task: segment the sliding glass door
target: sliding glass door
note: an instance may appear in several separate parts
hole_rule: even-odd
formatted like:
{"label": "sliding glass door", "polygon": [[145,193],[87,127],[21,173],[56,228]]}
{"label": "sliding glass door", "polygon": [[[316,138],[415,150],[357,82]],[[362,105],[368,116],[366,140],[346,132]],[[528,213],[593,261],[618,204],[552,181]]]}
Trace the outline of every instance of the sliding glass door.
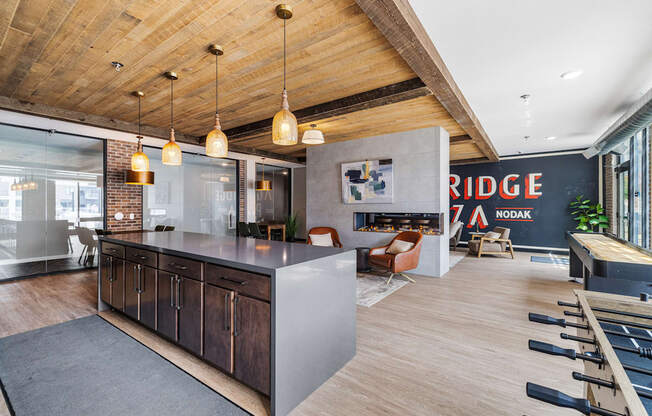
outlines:
{"label": "sliding glass door", "polygon": [[103,204],[104,145],[102,140],[0,124],[0,280],[45,273],[81,269],[96,264],[96,242],[93,229],[103,227]]}

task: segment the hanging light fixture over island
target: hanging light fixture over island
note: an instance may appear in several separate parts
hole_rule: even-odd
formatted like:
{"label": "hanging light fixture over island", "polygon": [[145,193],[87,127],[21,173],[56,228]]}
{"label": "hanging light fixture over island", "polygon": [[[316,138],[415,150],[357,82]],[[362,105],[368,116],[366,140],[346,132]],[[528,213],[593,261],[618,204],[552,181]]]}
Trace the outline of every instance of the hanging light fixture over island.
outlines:
{"label": "hanging light fixture over island", "polygon": [[283,20],[284,45],[283,54],[283,81],[282,104],[281,110],[276,113],[273,119],[272,134],[273,143],[279,145],[295,145],[298,141],[298,127],[296,118],[289,110],[289,106],[286,87],[286,62],[287,58],[286,47],[286,21],[292,17],[292,10],[290,6],[285,4],[279,4],[276,8],[276,15]]}
{"label": "hanging light fixture over island", "polygon": [[173,124],[173,104],[174,94],[173,85],[174,81],[178,79],[178,75],[174,72],[166,72],[164,76],[170,80],[171,89],[170,100],[170,112],[171,116],[170,127],[170,135],[169,142],[165,144],[162,150],[162,163],[166,165],[178,166],[182,164],[182,153],[181,149],[175,140],[175,134]]}
{"label": "hanging light fixture over island", "polygon": [[221,126],[218,111],[218,57],[223,55],[223,48],[219,45],[214,44],[209,47],[210,52],[215,55],[215,122],[214,129],[207,134],[206,141],[206,152],[207,156],[219,158],[228,156],[228,140],[226,134],[221,130]]}
{"label": "hanging light fixture over island", "polygon": [[132,185],[154,185],[154,172],[149,171],[149,160],[147,156],[143,151],[142,146],[141,123],[141,99],[145,94],[141,91],[135,91],[131,94],[138,98],[138,133],[137,137],[138,141],[137,151],[132,155],[131,162],[131,169],[126,172],[125,183]]}

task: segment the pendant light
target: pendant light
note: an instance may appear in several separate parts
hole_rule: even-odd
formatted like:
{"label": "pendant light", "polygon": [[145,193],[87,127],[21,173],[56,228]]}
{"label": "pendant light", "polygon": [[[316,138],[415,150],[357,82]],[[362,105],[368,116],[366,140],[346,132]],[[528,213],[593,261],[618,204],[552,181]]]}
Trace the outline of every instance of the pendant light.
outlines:
{"label": "pendant light", "polygon": [[175,72],[166,72],[164,76],[170,80],[171,91],[170,98],[171,121],[170,124],[170,139],[168,143],[166,143],[162,150],[162,163],[166,165],[178,166],[182,164],[182,152],[179,146],[175,141],[175,138],[173,124],[173,82],[179,78]]}
{"label": "pendant light", "polygon": [[310,124],[311,129],[305,131],[302,137],[302,144],[323,144],[325,141],[322,131],[316,129],[316,124]]}
{"label": "pendant light", "polygon": [[262,180],[258,180],[255,182],[256,186],[256,191],[271,191],[272,189],[272,185],[271,181],[267,180],[265,180],[264,162],[265,158],[262,158]]}
{"label": "pendant light", "polygon": [[289,106],[287,97],[286,82],[286,21],[292,17],[292,10],[290,6],[285,4],[279,4],[276,8],[276,15],[283,20],[284,47],[283,54],[283,81],[282,104],[281,110],[276,113],[273,119],[272,134],[273,143],[279,145],[295,145],[298,141],[298,127],[296,118],[289,110]]}
{"label": "pendant light", "polygon": [[228,153],[228,141],[227,137],[221,129],[221,127],[218,112],[218,56],[223,55],[223,48],[219,45],[214,44],[209,47],[210,52],[215,55],[215,122],[214,129],[207,134],[206,141],[206,152],[207,156],[219,158],[227,157]]}
{"label": "pendant light", "polygon": [[131,94],[138,98],[138,133],[137,137],[138,141],[137,150],[132,156],[131,161],[131,170],[126,171],[125,183],[133,185],[154,185],[154,172],[149,171],[149,160],[147,156],[143,151],[142,145],[141,124],[141,99],[145,94],[141,91],[135,91]]}

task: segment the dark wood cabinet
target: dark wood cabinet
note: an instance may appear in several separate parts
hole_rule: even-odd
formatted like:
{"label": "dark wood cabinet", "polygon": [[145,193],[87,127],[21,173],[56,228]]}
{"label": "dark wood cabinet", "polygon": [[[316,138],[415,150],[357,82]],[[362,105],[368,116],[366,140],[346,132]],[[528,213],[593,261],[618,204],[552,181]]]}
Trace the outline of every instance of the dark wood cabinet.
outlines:
{"label": "dark wood cabinet", "polygon": [[102,262],[100,284],[101,300],[109,304],[114,308],[119,310],[123,310],[124,304],[123,298],[124,296],[124,261],[118,258],[111,256],[102,254],[100,257],[100,261]]}
{"label": "dark wood cabinet", "polygon": [[247,296],[236,295],[233,302],[234,306],[234,374],[237,379],[268,395],[270,394],[270,344],[271,340],[270,315],[270,304]]}
{"label": "dark wood cabinet", "polygon": [[232,306],[233,292],[222,288],[210,285],[205,285],[205,314],[204,337],[204,358],[221,369],[230,373],[233,371],[232,360],[232,350],[233,346],[232,331]]}
{"label": "dark wood cabinet", "polygon": [[169,339],[176,341],[177,337],[176,329],[177,325],[177,313],[175,297],[176,289],[176,283],[177,275],[159,270],[158,275],[157,316],[157,331]]}
{"label": "dark wood cabinet", "polygon": [[139,265],[131,262],[126,262],[125,279],[125,304],[124,311],[126,314],[134,319],[139,319],[139,298],[138,289],[139,285],[138,278],[139,273],[137,269]]}
{"label": "dark wood cabinet", "polygon": [[198,355],[202,355],[202,326],[203,322],[202,315],[202,307],[203,291],[201,282],[191,279],[183,277],[177,277],[177,297],[178,320],[178,343]]}
{"label": "dark wood cabinet", "polygon": [[142,266],[140,288],[140,321],[147,326],[155,330],[156,318],[156,287],[157,273],[156,269],[144,266]]}

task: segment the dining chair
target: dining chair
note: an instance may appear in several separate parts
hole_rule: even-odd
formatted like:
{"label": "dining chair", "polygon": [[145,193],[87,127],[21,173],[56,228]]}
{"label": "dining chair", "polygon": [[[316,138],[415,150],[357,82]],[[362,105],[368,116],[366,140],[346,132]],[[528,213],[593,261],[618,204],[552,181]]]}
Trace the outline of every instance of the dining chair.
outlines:
{"label": "dining chair", "polygon": [[251,236],[257,239],[267,239],[267,237],[261,232],[260,228],[257,223],[250,222],[248,225],[249,232],[250,236]]}

